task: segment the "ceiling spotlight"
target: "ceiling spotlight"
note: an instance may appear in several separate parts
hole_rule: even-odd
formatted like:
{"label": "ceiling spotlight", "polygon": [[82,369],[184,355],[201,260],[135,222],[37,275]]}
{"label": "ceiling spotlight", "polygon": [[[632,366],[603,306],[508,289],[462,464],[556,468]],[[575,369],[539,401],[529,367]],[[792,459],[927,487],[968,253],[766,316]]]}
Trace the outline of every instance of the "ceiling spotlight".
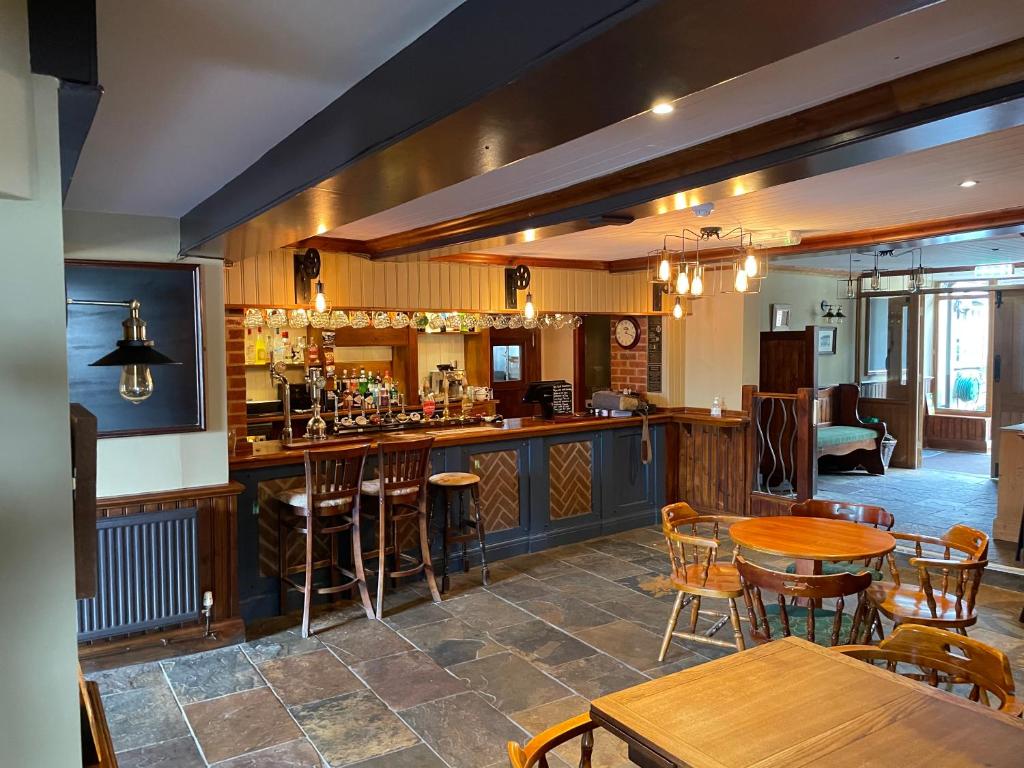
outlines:
{"label": "ceiling spotlight", "polygon": [[970,188],[975,186],[979,183],[976,180],[968,179],[963,181],[958,185],[962,188]]}
{"label": "ceiling spotlight", "polygon": [[666,115],[672,113],[674,110],[674,106],[668,102],[658,102],[653,105],[651,109],[652,112],[657,115]]}

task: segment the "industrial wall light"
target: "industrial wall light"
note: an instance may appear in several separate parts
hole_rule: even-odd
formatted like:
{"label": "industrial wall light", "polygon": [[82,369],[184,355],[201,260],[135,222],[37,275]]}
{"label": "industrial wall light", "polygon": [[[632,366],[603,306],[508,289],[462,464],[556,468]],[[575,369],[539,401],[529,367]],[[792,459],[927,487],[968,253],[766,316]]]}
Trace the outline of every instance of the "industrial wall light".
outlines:
{"label": "industrial wall light", "polygon": [[122,398],[134,404],[140,403],[152,395],[154,385],[150,367],[156,365],[176,365],[181,364],[154,349],[154,341],[146,339],[146,323],[140,317],[141,302],[135,299],[123,301],[88,300],[67,298],[68,307],[78,305],[117,307],[129,309],[129,317],[122,322],[123,338],[117,342],[115,350],[89,365],[103,367],[120,366],[119,393]]}

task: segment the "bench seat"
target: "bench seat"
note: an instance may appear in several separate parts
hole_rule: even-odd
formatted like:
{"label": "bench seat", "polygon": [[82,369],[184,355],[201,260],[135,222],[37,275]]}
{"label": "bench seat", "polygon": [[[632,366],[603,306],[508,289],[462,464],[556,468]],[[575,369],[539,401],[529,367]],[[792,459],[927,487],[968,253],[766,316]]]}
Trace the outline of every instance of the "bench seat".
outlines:
{"label": "bench seat", "polygon": [[837,425],[819,426],[817,433],[817,445],[819,450],[826,448],[833,448],[850,444],[857,444],[852,450],[864,447],[869,449],[873,447],[877,435],[874,430],[862,427]]}
{"label": "bench seat", "polygon": [[886,431],[885,424],[880,422],[866,422],[858,415],[859,387],[854,384],[841,384],[819,390],[817,399],[816,454],[820,471],[846,471],[862,468],[873,474],[885,474],[885,468],[881,458],[881,443]]}

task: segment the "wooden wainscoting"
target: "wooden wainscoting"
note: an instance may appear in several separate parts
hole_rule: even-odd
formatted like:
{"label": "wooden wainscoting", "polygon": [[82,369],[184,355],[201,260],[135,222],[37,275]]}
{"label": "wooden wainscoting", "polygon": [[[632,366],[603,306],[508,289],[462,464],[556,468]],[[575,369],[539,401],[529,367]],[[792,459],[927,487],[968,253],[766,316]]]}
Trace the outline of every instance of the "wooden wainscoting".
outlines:
{"label": "wooden wainscoting", "polygon": [[107,638],[79,644],[79,657],[83,668],[87,671],[196,652],[234,643],[244,638],[244,625],[240,616],[237,556],[237,496],[245,489],[241,483],[231,482],[225,484],[126,496],[97,499],[97,519],[103,519],[182,509],[197,509],[199,593],[213,591],[212,629],[217,638],[204,638],[205,628],[201,623],[187,622],[124,636]]}
{"label": "wooden wainscoting", "polygon": [[988,451],[989,429],[989,418],[984,416],[974,416],[947,414],[925,415],[924,430],[924,447],[945,450],[983,452]]}
{"label": "wooden wainscoting", "polygon": [[750,485],[747,435],[749,422],[741,412],[728,413],[722,418],[713,419],[707,410],[686,409],[673,415],[673,420],[668,426],[668,445],[671,452],[676,445],[675,471],[669,470],[669,498],[674,501],[685,501],[697,510],[704,513],[746,515]]}

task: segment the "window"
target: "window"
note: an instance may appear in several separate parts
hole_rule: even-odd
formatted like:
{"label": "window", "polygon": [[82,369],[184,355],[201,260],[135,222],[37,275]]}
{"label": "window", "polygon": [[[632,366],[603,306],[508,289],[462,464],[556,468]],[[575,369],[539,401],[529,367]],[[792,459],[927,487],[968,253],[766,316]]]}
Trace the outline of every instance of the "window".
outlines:
{"label": "window", "polygon": [[521,363],[522,359],[522,345],[514,344],[512,345],[496,345],[492,347],[492,378],[493,382],[514,381],[522,381]]}
{"label": "window", "polygon": [[[907,369],[909,310],[908,300],[903,297],[871,297],[866,299],[866,345],[864,381],[878,385],[883,392],[886,384],[897,385],[907,385]],[[883,393],[870,396],[884,396]],[[897,355],[900,362],[895,361]]]}
{"label": "window", "polygon": [[958,296],[954,297],[940,297],[937,303],[936,362],[936,404],[939,408],[986,412],[988,396],[989,297],[985,296]]}

